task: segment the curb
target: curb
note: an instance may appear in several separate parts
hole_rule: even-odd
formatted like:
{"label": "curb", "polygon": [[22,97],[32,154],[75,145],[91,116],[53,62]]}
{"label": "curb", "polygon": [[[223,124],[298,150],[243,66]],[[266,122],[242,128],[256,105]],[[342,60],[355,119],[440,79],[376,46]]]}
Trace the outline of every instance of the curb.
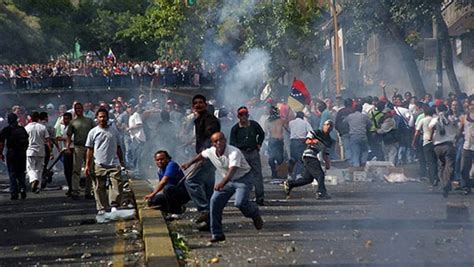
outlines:
{"label": "curb", "polygon": [[151,192],[150,184],[145,180],[132,180],[130,184],[135,197],[136,206],[138,213],[139,219],[142,225],[142,237],[145,249],[145,261],[148,266],[169,266],[173,267],[179,265],[171,239],[169,231],[161,211],[150,209],[143,209],[146,207],[146,203],[143,199],[145,195]]}

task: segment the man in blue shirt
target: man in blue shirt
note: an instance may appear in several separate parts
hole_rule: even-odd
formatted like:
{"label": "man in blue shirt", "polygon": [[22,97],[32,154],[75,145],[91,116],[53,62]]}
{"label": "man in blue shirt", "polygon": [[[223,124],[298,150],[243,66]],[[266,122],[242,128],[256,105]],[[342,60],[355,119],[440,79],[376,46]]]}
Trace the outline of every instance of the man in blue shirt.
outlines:
{"label": "man in blue shirt", "polygon": [[184,206],[190,199],[184,183],[181,181],[184,176],[184,174],[180,167],[175,161],[171,160],[171,157],[166,150],[160,150],[155,153],[154,158],[156,164],[159,169],[158,174],[159,181],[153,192],[152,192],[144,197],[148,202],[149,206],[153,206],[162,211],[175,214],[179,214],[184,212]]}

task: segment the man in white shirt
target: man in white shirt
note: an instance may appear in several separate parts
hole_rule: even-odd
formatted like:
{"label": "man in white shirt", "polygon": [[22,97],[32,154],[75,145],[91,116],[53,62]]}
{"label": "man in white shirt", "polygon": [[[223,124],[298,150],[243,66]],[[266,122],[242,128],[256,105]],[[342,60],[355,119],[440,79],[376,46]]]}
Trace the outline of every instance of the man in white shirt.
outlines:
{"label": "man in white shirt", "polygon": [[255,229],[260,230],[263,226],[263,222],[257,205],[249,200],[249,196],[252,185],[252,177],[250,177],[250,167],[241,151],[237,148],[227,144],[223,132],[216,132],[211,137],[212,147],[204,150],[193,158],[190,162],[183,164],[182,167],[185,170],[195,163],[208,158],[223,178],[220,179],[216,177],[214,188],[210,203],[211,227],[212,238],[210,242],[216,242],[225,241],[225,236],[222,227],[222,213],[229,199],[235,194],[235,205],[242,212],[245,217],[252,218]]}
{"label": "man in white shirt", "polygon": [[45,150],[45,145],[48,144],[50,137],[46,127],[38,122],[39,120],[39,113],[34,111],[31,115],[32,122],[28,124],[25,128],[29,136],[29,143],[27,151],[27,164],[26,168],[29,179],[30,185],[31,183],[32,192],[39,193],[39,184],[40,184],[44,166],[46,153]]}
{"label": "man in white shirt", "polygon": [[288,169],[289,176],[295,179],[302,175],[303,168],[302,157],[303,151],[305,150],[306,146],[305,142],[307,134],[313,130],[310,124],[304,118],[304,112],[296,112],[296,118],[289,122],[290,138],[290,158],[289,162]]}
{"label": "man in white shirt", "polygon": [[[96,207],[98,211],[98,215],[97,220],[100,221],[99,217],[104,216],[109,207],[112,207],[111,211],[120,206],[121,202],[122,189],[121,170],[121,166],[124,166],[122,152],[119,145],[119,134],[115,127],[110,127],[108,123],[109,117],[109,112],[105,109],[98,109],[97,116],[98,125],[89,131],[86,142],[87,151],[85,173],[88,176],[92,177]],[[90,175],[91,173],[90,167],[94,160],[94,175]],[[110,188],[107,196],[107,177],[110,181]]]}
{"label": "man in white shirt", "polygon": [[127,112],[128,112],[130,116],[128,122],[128,129],[127,129],[130,134],[131,140],[132,164],[134,168],[134,175],[139,177],[141,173],[140,171],[140,167],[143,151],[145,145],[146,139],[143,122],[141,115],[138,110],[141,107],[129,105],[127,108]]}
{"label": "man in white shirt", "polygon": [[433,131],[432,138],[434,146],[434,151],[440,165],[438,174],[443,186],[443,196],[446,197],[451,189],[451,181],[454,174],[455,152],[454,142],[458,131],[458,126],[447,117],[447,108],[444,104],[436,107],[436,111],[438,116],[429,123],[429,128]]}
{"label": "man in white shirt", "polygon": [[415,126],[416,131],[412,142],[412,146],[416,147],[415,141],[418,135],[422,134],[422,145],[423,153],[425,160],[427,172],[426,174],[430,181],[434,186],[438,185],[439,181],[437,171],[438,167],[437,160],[434,150],[434,146],[432,140],[432,131],[429,126],[429,125],[433,119],[434,109],[426,105],[424,108],[424,118],[418,121],[418,122]]}

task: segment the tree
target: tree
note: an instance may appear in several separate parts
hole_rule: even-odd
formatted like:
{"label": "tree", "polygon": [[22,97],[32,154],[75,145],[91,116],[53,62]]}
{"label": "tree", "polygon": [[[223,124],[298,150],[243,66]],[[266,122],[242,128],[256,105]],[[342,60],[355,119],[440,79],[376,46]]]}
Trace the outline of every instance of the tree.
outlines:
{"label": "tree", "polygon": [[444,66],[445,66],[448,79],[451,88],[457,95],[461,94],[461,90],[454,69],[453,63],[452,48],[447,25],[441,13],[441,3],[439,6],[434,9],[434,16],[437,27],[436,28],[438,32],[438,38],[440,39],[444,53],[443,55],[444,61]]}
{"label": "tree", "polygon": [[356,27],[348,27],[348,36],[352,37],[359,36],[356,40],[361,43],[365,42],[370,34],[376,33],[393,41],[399,51],[406,69],[413,89],[416,95],[421,96],[426,93],[421,76],[415,61],[415,53],[413,47],[407,42],[409,33],[413,31],[420,31],[430,19],[430,15],[432,8],[430,1],[424,0],[401,1],[391,0],[370,1],[366,0],[355,0],[351,1],[342,1],[341,4],[343,5],[345,14],[353,21]]}
{"label": "tree", "polygon": [[181,2],[170,0],[155,0],[146,10],[145,15],[137,15],[131,18],[131,22],[130,26],[118,32],[118,36],[128,38],[133,41],[143,42],[148,45],[154,48],[157,54],[164,58],[173,59],[185,53],[184,48],[184,44],[186,36],[181,30],[181,28],[185,20],[183,3]]}
{"label": "tree", "polygon": [[41,29],[38,17],[30,16],[20,10],[12,3],[0,3],[0,64],[23,63],[27,63],[31,61],[38,62],[43,62],[47,60],[47,54],[43,52],[45,48],[45,41]]}
{"label": "tree", "polygon": [[437,26],[438,34],[442,44],[444,63],[451,88],[457,93],[461,92],[454,70],[453,65],[452,49],[447,26],[445,21],[441,13],[442,0],[417,0],[407,1],[385,0],[378,1],[358,0],[346,1],[341,1],[353,20],[355,27],[349,27],[349,39],[355,40],[359,44],[364,43],[369,33],[376,33],[387,36],[396,43],[408,72],[412,86],[417,95],[423,95],[425,91],[419,72],[414,59],[414,52],[408,38],[411,32],[421,32],[428,24],[430,28],[434,17]]}
{"label": "tree", "polygon": [[242,47],[242,51],[246,51],[254,47],[260,47],[269,51],[272,57],[273,74],[280,77],[286,73],[292,64],[304,70],[310,70],[317,61],[323,45],[323,36],[319,29],[319,25],[322,21],[322,14],[323,8],[312,1],[303,2],[299,1],[282,1],[278,2],[268,1],[263,1],[256,5],[253,16],[243,16],[242,20],[244,36],[244,43]]}

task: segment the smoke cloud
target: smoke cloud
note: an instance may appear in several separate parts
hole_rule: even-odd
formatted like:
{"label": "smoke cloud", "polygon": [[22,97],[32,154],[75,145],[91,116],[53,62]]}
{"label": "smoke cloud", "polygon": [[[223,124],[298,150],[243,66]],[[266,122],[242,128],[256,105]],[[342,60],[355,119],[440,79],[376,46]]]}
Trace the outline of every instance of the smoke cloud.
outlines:
{"label": "smoke cloud", "polygon": [[236,66],[230,70],[224,78],[224,85],[222,86],[224,102],[233,105],[243,104],[249,98],[257,95],[265,80],[271,58],[268,52],[260,49],[253,49],[246,53],[240,62],[238,62]]}

